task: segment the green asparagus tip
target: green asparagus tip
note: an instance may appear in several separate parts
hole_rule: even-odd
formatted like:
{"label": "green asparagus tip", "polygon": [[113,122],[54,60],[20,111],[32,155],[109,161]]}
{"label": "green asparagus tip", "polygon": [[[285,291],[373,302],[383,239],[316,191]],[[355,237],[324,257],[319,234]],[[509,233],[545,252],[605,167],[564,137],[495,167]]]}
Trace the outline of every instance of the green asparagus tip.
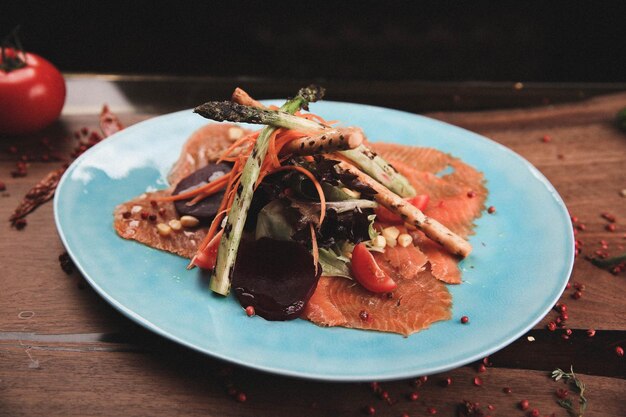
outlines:
{"label": "green asparagus tip", "polygon": [[198,106],[194,110],[194,112],[206,118],[218,121],[246,122],[250,123],[261,124],[265,122],[263,118],[263,110],[239,104],[229,101],[211,101]]}
{"label": "green asparagus tip", "polygon": [[299,90],[298,95],[303,98],[305,102],[302,107],[303,109],[308,110],[308,103],[317,101],[322,100],[325,94],[325,88],[317,85],[312,84]]}

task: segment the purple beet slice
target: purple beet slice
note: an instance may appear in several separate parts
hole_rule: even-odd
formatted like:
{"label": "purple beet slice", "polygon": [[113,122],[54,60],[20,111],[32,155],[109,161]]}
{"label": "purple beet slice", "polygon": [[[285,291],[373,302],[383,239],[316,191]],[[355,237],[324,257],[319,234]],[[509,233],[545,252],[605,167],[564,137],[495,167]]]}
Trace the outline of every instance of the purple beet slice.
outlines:
{"label": "purple beet slice", "polygon": [[[179,216],[188,215],[195,217],[204,223],[212,220],[216,214],[224,195],[224,191],[220,191],[200,201],[192,206],[185,205],[192,199],[176,201],[174,202],[175,208]],[[177,195],[207,183],[218,178],[222,174],[226,174],[232,170],[231,165],[224,163],[215,164],[210,162],[210,164],[197,170],[180,181],[174,189],[173,195]]]}
{"label": "purple beet slice", "polygon": [[312,255],[304,246],[292,241],[281,241],[268,238],[262,238],[255,241],[242,241],[238,253],[234,271],[232,284],[236,298],[244,308],[250,306],[254,307],[256,314],[268,320],[291,320],[300,316],[306,304],[314,292],[322,270],[319,264],[316,273]]}

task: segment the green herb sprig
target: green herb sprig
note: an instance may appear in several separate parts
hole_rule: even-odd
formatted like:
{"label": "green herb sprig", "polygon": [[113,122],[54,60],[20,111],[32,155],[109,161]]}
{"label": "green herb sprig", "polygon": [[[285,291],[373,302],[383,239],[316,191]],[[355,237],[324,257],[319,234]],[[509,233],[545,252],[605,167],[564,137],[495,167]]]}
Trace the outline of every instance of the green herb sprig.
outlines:
{"label": "green herb sprig", "polygon": [[577,410],[575,409],[574,404],[571,399],[561,399],[557,401],[559,405],[567,410],[570,415],[578,417],[583,417],[587,407],[588,401],[585,395],[585,385],[583,381],[578,378],[571,366],[570,372],[566,372],[558,368],[552,371],[551,377],[556,381],[562,380],[571,382],[579,391],[579,405]]}

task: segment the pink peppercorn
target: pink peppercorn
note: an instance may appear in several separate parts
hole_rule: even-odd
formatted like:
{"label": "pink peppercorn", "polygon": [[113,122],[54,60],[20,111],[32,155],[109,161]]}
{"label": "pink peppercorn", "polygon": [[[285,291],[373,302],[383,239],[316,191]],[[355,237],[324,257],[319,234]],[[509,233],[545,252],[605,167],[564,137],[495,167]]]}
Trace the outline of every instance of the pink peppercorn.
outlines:
{"label": "pink peppercorn", "polygon": [[624,350],[621,346],[617,346],[615,349],[616,354],[620,357],[623,357],[624,355]]}
{"label": "pink peppercorn", "polygon": [[469,320],[468,316],[462,316],[460,320],[462,324],[466,324],[470,321]]}
{"label": "pink peppercorn", "polygon": [[14,227],[18,230],[21,230],[25,228],[27,224],[27,220],[25,218],[22,218],[18,219],[13,223]]}
{"label": "pink peppercorn", "polygon": [[529,407],[529,401],[525,399],[519,402],[519,408],[524,411],[528,409]]}
{"label": "pink peppercorn", "polygon": [[375,408],[373,406],[369,405],[364,408],[364,413],[368,415],[374,415],[376,412]]}

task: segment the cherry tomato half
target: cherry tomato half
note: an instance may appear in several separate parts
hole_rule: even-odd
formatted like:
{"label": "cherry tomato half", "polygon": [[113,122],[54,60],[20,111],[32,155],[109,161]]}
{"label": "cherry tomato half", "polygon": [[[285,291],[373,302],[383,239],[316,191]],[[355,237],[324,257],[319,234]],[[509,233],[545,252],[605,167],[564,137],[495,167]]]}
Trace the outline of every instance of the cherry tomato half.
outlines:
{"label": "cherry tomato half", "polygon": [[356,280],[364,287],[370,291],[378,293],[388,292],[394,290],[397,285],[395,281],[386,274],[377,264],[374,257],[367,249],[364,243],[358,243],[355,247],[352,253],[351,266],[352,273]]}
{"label": "cherry tomato half", "polygon": [[[376,215],[378,220],[385,223],[398,224],[402,224],[403,220],[397,215],[386,208],[379,205],[375,210]],[[413,205],[417,208],[422,211],[426,208],[429,202],[429,196],[426,194],[422,194],[414,197],[405,199],[405,200]]]}
{"label": "cherry tomato half", "polygon": [[194,265],[201,268],[206,270],[210,270],[214,269],[216,264],[217,258],[217,254],[219,246],[221,239],[221,234],[218,234],[211,240],[207,248],[197,254],[193,262]]}
{"label": "cherry tomato half", "polygon": [[[49,125],[59,117],[65,101],[66,91],[65,81],[61,74],[50,62],[35,54],[17,52],[11,48],[3,48],[4,60],[0,55],[0,134],[25,134],[35,132]],[[15,69],[10,69],[9,60],[15,62],[16,59],[22,60],[26,65]]]}

